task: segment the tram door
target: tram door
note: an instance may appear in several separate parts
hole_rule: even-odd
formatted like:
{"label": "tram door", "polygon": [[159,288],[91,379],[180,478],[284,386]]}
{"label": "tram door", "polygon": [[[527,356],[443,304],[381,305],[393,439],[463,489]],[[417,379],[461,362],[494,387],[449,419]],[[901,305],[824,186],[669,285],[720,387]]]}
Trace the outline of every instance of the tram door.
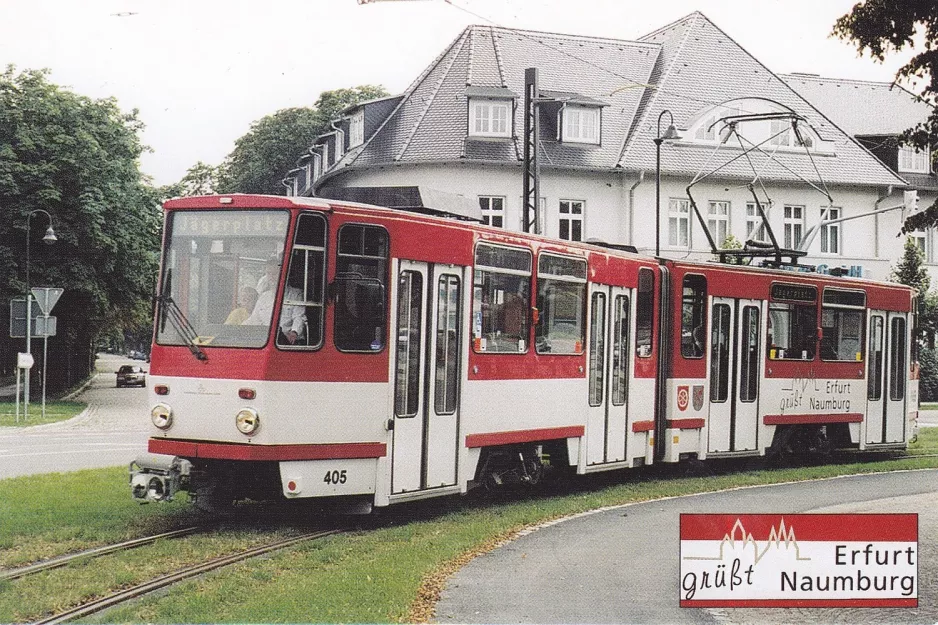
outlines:
{"label": "tram door", "polygon": [[905,315],[883,311],[871,311],[868,332],[868,380],[867,427],[866,442],[870,444],[904,442],[905,398],[908,374],[907,352],[909,341]]}
{"label": "tram door", "polygon": [[464,268],[400,260],[398,271],[395,315],[393,327],[394,349],[392,356],[394,389],[393,394],[392,494],[453,485],[456,481],[459,383],[462,340],[460,335],[463,303]]}
{"label": "tram door", "polygon": [[755,450],[757,443],[761,312],[760,302],[756,300],[722,298],[714,297],[712,301],[709,365],[709,390],[710,404],[708,446],[708,453],[748,451]]}
{"label": "tram door", "polygon": [[587,463],[591,465],[625,461],[626,455],[628,412],[628,390],[631,371],[630,323],[631,317],[631,299],[629,290],[619,287],[592,284],[590,294],[588,360],[588,395],[589,413],[587,435]]}

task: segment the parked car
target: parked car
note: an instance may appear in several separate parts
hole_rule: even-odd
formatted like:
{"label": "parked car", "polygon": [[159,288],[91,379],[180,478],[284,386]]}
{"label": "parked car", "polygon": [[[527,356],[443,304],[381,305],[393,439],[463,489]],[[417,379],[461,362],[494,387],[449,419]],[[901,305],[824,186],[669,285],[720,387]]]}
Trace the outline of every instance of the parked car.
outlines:
{"label": "parked car", "polygon": [[141,366],[124,365],[119,368],[116,374],[116,386],[119,388],[124,386],[133,385],[146,386],[146,373]]}

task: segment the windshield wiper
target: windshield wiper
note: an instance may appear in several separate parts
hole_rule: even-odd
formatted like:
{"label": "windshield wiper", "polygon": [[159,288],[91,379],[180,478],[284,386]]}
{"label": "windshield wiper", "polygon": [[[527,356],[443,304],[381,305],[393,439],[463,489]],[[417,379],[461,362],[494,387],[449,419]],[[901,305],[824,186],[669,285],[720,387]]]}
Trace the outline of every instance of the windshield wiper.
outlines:
{"label": "windshield wiper", "polygon": [[171,282],[171,270],[168,270],[164,293],[156,298],[160,308],[160,331],[165,330],[165,323],[168,319],[172,327],[184,341],[190,352],[200,361],[207,361],[208,357],[198,344],[199,335],[180,308],[169,294]]}

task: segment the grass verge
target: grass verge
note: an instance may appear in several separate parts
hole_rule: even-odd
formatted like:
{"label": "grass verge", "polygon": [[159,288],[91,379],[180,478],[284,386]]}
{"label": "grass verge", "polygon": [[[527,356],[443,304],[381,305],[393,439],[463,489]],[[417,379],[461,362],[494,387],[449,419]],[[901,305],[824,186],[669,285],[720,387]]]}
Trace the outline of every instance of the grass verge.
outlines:
{"label": "grass verge", "polygon": [[[430,501],[391,510],[363,521],[365,530],[334,536],[265,558],[236,565],[173,587],[172,592],[146,597],[131,604],[88,618],[84,622],[417,622],[427,620],[448,575],[463,563],[533,524],[601,507],[693,493],[861,473],[938,467],[938,458],[927,456],[905,460],[742,472],[713,477],[653,477],[651,472],[608,474],[550,494],[495,501],[472,497]],[[0,480],[0,566],[15,566],[34,559],[189,524],[199,516],[184,502],[142,506],[130,501],[125,472],[117,469]],[[156,545],[150,550],[112,557],[0,585],[0,622],[26,622],[56,607],[66,596],[68,602],[132,583],[146,572],[208,553],[220,553],[300,528],[310,517],[301,513],[267,524],[243,519],[212,537]],[[938,454],[938,428],[927,428],[911,449],[918,454]]]}
{"label": "grass verge", "polygon": [[19,422],[16,421],[16,402],[0,402],[0,426],[12,426],[23,427],[65,421],[77,415],[86,408],[87,404],[83,402],[71,401],[46,401],[45,417],[42,416],[42,402],[33,400],[30,404],[29,418],[25,418],[25,406],[21,402],[19,408]]}

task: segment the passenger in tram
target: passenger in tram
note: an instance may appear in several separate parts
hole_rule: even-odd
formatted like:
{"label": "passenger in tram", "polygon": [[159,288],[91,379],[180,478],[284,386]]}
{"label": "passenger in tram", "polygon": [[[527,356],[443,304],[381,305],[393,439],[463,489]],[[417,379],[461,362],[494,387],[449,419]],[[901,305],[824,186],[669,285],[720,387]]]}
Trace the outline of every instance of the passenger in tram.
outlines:
{"label": "passenger in tram", "polygon": [[[278,343],[294,344],[303,337],[306,324],[305,306],[287,303],[302,301],[302,294],[299,288],[289,285],[285,289],[279,324]],[[276,286],[279,275],[280,265],[278,257],[271,257],[267,262],[265,273],[258,282],[258,292],[262,288],[267,288],[258,297],[252,313],[242,324],[246,325],[266,325],[270,323],[276,291]]]}
{"label": "passenger in tram", "polygon": [[246,286],[240,290],[239,302],[240,306],[231,311],[224,323],[226,325],[241,325],[249,318],[256,305],[258,298],[258,291],[252,287]]}

